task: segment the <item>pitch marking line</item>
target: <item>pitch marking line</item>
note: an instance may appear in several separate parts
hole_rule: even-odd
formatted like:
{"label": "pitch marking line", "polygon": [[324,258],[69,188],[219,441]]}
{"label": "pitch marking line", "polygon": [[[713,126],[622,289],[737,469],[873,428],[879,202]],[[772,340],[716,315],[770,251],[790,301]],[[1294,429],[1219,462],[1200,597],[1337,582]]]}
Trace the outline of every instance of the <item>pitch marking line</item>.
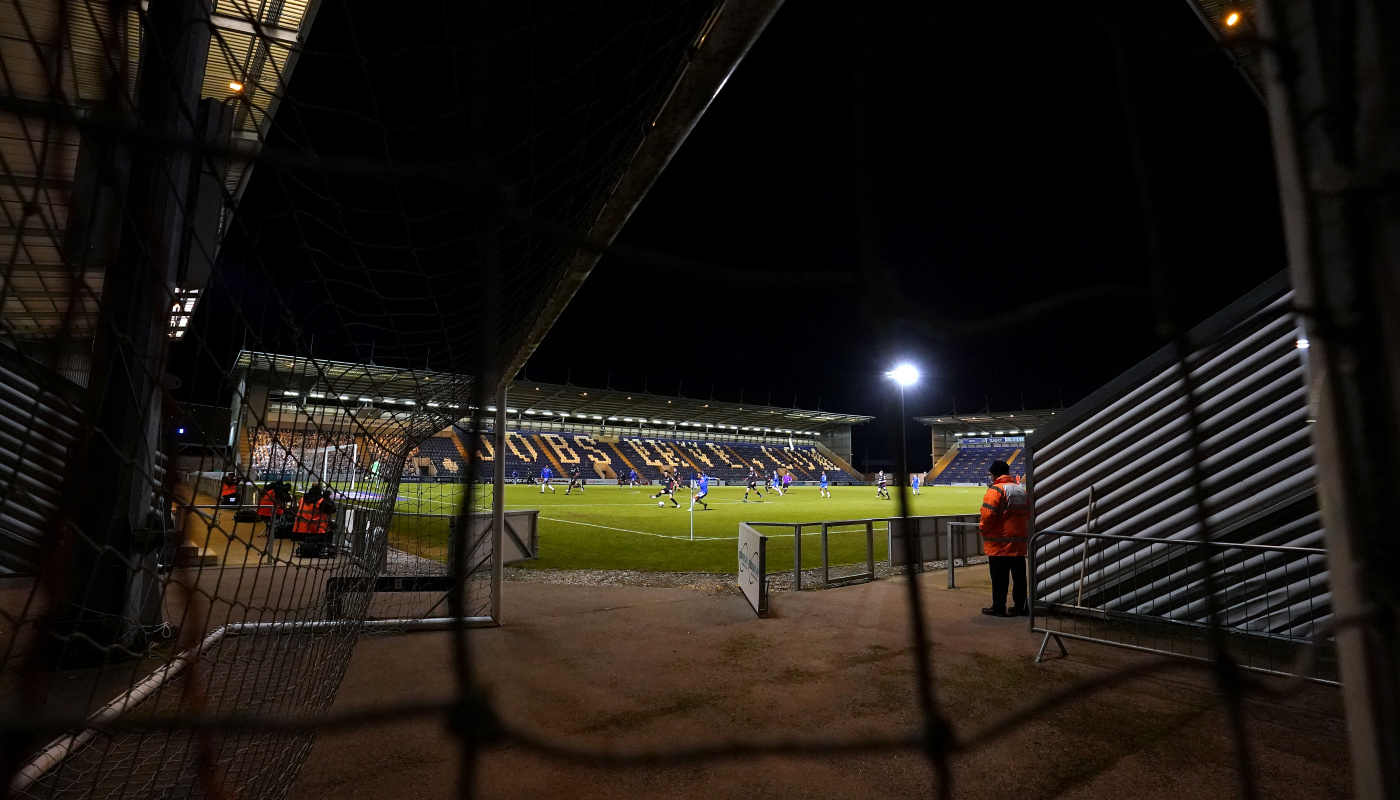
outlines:
{"label": "pitch marking line", "polygon": [[[541,519],[591,527],[652,537],[679,540],[690,541],[689,536],[675,536],[645,532],[568,519],[545,517],[541,516]],[[716,541],[737,540],[738,536],[733,537],[695,537],[694,541]]]}

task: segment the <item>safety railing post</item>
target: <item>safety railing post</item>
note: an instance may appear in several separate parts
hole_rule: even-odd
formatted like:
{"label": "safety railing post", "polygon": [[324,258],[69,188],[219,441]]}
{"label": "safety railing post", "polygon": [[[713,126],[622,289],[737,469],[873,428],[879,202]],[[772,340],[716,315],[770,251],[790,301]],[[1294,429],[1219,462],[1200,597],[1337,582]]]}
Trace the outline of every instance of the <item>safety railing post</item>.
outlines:
{"label": "safety railing post", "polygon": [[802,588],[802,524],[797,524],[793,526],[794,539],[794,590],[799,592]]}
{"label": "safety railing post", "polygon": [[874,520],[867,520],[866,525],[867,570],[872,581],[875,576],[873,541],[874,535]]}
{"label": "safety railing post", "polygon": [[823,579],[823,585],[826,586],[830,584],[829,568],[828,523],[823,522],[821,530],[821,548]]}
{"label": "safety railing post", "polygon": [[947,523],[947,589],[956,589],[955,576],[955,537],[954,532],[957,527],[956,523]]}

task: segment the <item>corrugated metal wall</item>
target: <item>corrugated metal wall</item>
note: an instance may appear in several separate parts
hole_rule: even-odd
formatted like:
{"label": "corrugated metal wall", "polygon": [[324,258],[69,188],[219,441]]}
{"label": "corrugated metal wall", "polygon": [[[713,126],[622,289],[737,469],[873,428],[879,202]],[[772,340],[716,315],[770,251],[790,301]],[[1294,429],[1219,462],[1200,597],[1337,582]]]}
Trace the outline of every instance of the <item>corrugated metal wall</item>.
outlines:
{"label": "corrugated metal wall", "polygon": [[57,515],[67,453],[75,441],[81,426],[81,410],[76,402],[81,389],[11,350],[0,345],[0,575],[38,571],[41,541]]}
{"label": "corrugated metal wall", "polygon": [[[1196,393],[1207,529],[1212,540],[1321,548],[1322,530],[1313,488],[1315,477],[1310,436],[1306,349],[1289,306],[1292,295],[1282,273],[1189,333],[1189,365]],[[1166,348],[1040,429],[1029,440],[1028,476],[1035,501],[1033,531],[1086,531],[1092,486],[1095,510],[1092,532],[1173,540],[1200,540],[1195,511],[1185,392],[1173,348]],[[1206,622],[1204,569],[1217,573],[1217,603],[1228,624],[1246,631],[1305,636],[1331,614],[1324,563],[1316,556],[1297,562],[1273,556],[1253,560],[1223,555],[1193,563],[1163,582],[1160,559],[1170,547],[1092,541],[1052,539],[1042,540],[1034,554],[1038,567],[1034,597],[1040,600],[1083,605],[1194,622]],[[1093,576],[1081,588],[1080,575]],[[1149,569],[1155,580],[1141,580]]]}

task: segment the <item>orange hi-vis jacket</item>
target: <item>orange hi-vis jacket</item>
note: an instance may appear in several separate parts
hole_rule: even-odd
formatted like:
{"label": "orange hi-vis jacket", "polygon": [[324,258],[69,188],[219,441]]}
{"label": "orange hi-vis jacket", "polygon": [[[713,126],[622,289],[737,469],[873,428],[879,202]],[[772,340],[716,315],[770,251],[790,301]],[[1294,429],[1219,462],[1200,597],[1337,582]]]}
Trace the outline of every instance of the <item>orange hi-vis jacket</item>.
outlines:
{"label": "orange hi-vis jacket", "polygon": [[233,484],[229,484],[226,482],[221,482],[221,498],[226,500],[227,498],[236,497],[239,493],[239,487],[237,483]]}
{"label": "orange hi-vis jacket", "polygon": [[321,510],[321,499],[309,500],[303,496],[299,503],[293,528],[294,534],[314,535],[323,534],[328,530],[329,516]]}
{"label": "orange hi-vis jacket", "polygon": [[258,511],[259,516],[269,518],[274,515],[274,510],[278,505],[275,490],[270,487],[263,491],[259,498]]}
{"label": "orange hi-vis jacket", "polygon": [[983,537],[985,553],[989,556],[1027,556],[1027,538],[1030,510],[1030,501],[1024,486],[1013,477],[1005,475],[996,478],[985,494],[980,514],[979,531]]}

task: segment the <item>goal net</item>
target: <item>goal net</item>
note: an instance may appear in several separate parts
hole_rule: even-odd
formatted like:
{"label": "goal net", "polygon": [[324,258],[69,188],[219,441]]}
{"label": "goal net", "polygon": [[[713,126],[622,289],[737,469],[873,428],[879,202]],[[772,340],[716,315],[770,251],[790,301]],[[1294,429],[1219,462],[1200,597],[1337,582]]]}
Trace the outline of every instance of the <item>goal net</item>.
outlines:
{"label": "goal net", "polygon": [[5,739],[13,797],[286,796],[314,738],[304,722],[329,708],[362,631],[403,628],[418,619],[492,620],[499,606],[499,563],[488,531],[494,496],[469,448],[437,435],[458,423],[482,431],[498,386],[572,258],[598,248],[586,239],[676,85],[716,9],[713,1],[551,5],[439,2],[395,16],[380,4],[190,0],[131,2],[2,0],[0,191],[5,266],[0,273],[0,569],[10,590],[0,597],[8,721],[40,734]]}

